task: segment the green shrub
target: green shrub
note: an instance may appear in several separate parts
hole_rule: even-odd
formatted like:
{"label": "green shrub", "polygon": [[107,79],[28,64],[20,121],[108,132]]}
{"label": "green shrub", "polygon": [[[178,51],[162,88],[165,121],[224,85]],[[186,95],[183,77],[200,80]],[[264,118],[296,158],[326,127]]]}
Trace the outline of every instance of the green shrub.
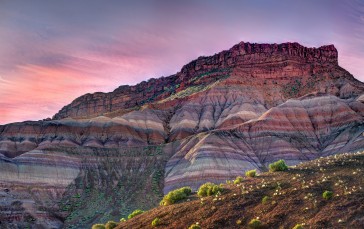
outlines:
{"label": "green shrub", "polygon": [[209,182],[202,185],[201,185],[197,193],[200,197],[215,195],[222,191],[223,189],[219,186],[213,183],[212,183]]}
{"label": "green shrub", "polygon": [[128,219],[130,219],[136,216],[137,215],[144,213],[144,211],[139,209],[136,209],[138,210],[134,210],[131,214],[128,215]]}
{"label": "green shrub", "polygon": [[94,224],[92,227],[92,229],[105,229],[105,225],[101,224]]}
{"label": "green shrub", "polygon": [[253,229],[257,229],[262,227],[262,222],[258,219],[253,219],[248,223],[248,227]]}
{"label": "green shrub", "polygon": [[184,199],[189,195],[190,195],[192,191],[190,187],[182,187],[182,188],[171,191],[166,195],[165,195],[160,203],[160,205],[169,205],[173,204],[178,201]]}
{"label": "green shrub", "polygon": [[108,221],[105,225],[105,229],[111,229],[115,228],[118,224],[117,222],[112,221]]}
{"label": "green shrub", "polygon": [[234,184],[239,184],[243,181],[243,177],[239,176],[235,178],[237,179],[234,180]]}
{"label": "green shrub", "polygon": [[264,196],[262,199],[262,204],[264,204],[268,203],[269,200],[270,202],[270,197],[268,196]]}
{"label": "green shrub", "polygon": [[322,195],[324,199],[328,200],[332,198],[333,194],[333,192],[331,191],[325,191]]}
{"label": "green shrub", "polygon": [[304,229],[304,228],[301,224],[297,224],[291,229]]}
{"label": "green shrub", "polygon": [[120,221],[121,222],[126,222],[126,219],[125,218],[121,218]]}
{"label": "green shrub", "polygon": [[178,190],[180,190],[186,194],[186,195],[190,195],[192,193],[192,189],[189,187],[183,187]]}
{"label": "green shrub", "polygon": [[187,229],[201,229],[201,225],[200,227],[198,224],[193,224]]}
{"label": "green shrub", "polygon": [[151,224],[153,227],[156,227],[159,226],[161,223],[160,217],[159,219],[158,217],[154,219]]}
{"label": "green shrub", "polygon": [[269,164],[269,167],[270,171],[274,172],[277,171],[284,171],[288,169],[288,167],[285,162],[285,161],[281,159],[282,160],[277,161],[273,163]]}
{"label": "green shrub", "polygon": [[256,170],[255,169],[253,170],[246,171],[245,175],[248,177],[255,177],[256,175]]}

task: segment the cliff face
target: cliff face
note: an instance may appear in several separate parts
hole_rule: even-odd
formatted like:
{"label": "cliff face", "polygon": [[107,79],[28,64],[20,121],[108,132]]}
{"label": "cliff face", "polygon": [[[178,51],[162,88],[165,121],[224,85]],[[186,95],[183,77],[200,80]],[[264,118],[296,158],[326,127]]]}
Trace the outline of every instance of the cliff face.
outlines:
{"label": "cliff face", "polygon": [[[264,171],[268,163],[283,158],[291,165],[323,156],[364,149],[364,128],[364,85],[339,66],[337,61],[338,53],[333,45],[316,48],[306,48],[297,43],[271,44],[251,44],[242,42],[227,50],[209,57],[200,57],[186,65],[175,75],[157,79],[152,79],[134,86],[121,86],[112,92],[88,94],[78,98],[63,108],[49,121],[16,123],[0,126],[0,185],[9,192],[3,194],[8,200],[0,203],[0,210],[6,222],[25,222],[31,215],[37,224],[58,227],[63,224],[71,229],[110,219],[117,220],[126,215],[135,208],[149,208],[157,204],[163,192],[185,185],[195,188],[206,181],[223,182],[254,168]],[[14,201],[20,201],[18,208],[11,208]],[[43,193],[47,198],[37,197],[36,192]],[[89,212],[82,210],[90,207],[94,210]],[[115,205],[119,210],[114,213]]]}
{"label": "cliff face", "polygon": [[[114,91],[109,93],[101,93],[87,94],[78,98],[71,103],[60,110],[54,117],[54,119],[60,119],[69,117],[74,118],[86,118],[104,115],[114,117],[128,111],[127,109],[136,109],[147,103],[154,102],[170,97],[172,94],[187,88],[192,85],[217,81],[221,76],[221,74],[210,75],[215,71],[230,72],[230,70],[237,68],[239,72],[246,73],[245,79],[253,78],[266,79],[284,79],[288,80],[298,76],[311,75],[322,72],[327,72],[328,69],[337,67],[338,59],[338,53],[336,49],[333,45],[325,46],[318,48],[306,48],[297,43],[271,44],[254,44],[241,42],[230,49],[219,53],[209,57],[200,57],[186,65],[176,75],[172,75],[168,77],[148,80],[134,86],[121,86]],[[195,78],[208,73],[211,77],[204,79],[203,82],[195,82]],[[347,73],[347,77],[351,77]]]}

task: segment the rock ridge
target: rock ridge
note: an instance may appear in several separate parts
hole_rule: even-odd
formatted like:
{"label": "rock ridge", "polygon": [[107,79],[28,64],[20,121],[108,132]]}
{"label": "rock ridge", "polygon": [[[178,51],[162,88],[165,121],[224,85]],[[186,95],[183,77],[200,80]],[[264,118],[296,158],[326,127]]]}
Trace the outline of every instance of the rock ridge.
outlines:
{"label": "rock ridge", "polygon": [[[240,42],[239,44],[235,45],[230,49],[211,56],[204,57],[200,57],[183,66],[180,72],[167,77],[153,78],[133,86],[124,85],[119,87],[112,92],[106,93],[98,92],[81,96],[68,105],[63,107],[53,118],[57,120],[65,118],[91,118],[100,115],[106,115],[110,117],[115,117],[139,108],[144,105],[163,100],[191,86],[210,84],[228,75],[234,70],[247,73],[239,77],[247,78],[251,76],[259,78],[270,78],[295,77],[307,74],[313,74],[327,71],[338,66],[338,52],[334,45],[328,45],[317,48],[308,48],[303,46],[298,43],[264,44]],[[196,79],[202,77],[205,79],[196,81]]]}
{"label": "rock ridge", "polygon": [[215,55],[206,57],[204,56],[198,58],[183,66],[181,72],[187,74],[191,71],[196,70],[200,70],[203,66],[216,65],[220,67],[232,67],[240,64],[244,65],[249,64],[249,65],[290,60],[305,63],[310,63],[331,64],[338,65],[338,52],[334,45],[327,45],[316,48],[308,48],[303,46],[296,42],[292,43],[289,42],[280,44],[265,44],[240,42],[239,44],[233,46],[231,49],[222,51]]}

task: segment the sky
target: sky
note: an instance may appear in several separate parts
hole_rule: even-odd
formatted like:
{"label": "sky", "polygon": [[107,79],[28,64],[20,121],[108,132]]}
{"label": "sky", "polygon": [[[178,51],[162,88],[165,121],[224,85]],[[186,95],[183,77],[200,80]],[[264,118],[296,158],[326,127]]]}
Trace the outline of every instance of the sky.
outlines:
{"label": "sky", "polygon": [[97,92],[109,92],[121,85],[132,85],[147,79],[170,75],[179,71],[183,65],[200,56],[207,56],[229,48],[241,41],[260,43],[298,42],[304,46],[317,47],[328,44],[334,44],[339,52],[339,64],[360,80],[364,82],[364,0],[269,0],[234,1],[208,0],[187,0],[181,1],[159,0],[132,1],[100,0],[0,0],[0,124],[29,120],[38,120],[52,116],[64,106],[83,94]]}

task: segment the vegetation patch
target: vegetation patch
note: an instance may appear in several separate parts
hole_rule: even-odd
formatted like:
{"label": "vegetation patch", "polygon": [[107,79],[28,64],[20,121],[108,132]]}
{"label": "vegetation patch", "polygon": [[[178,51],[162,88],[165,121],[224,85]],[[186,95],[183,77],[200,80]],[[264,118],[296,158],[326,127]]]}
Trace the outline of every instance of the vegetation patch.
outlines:
{"label": "vegetation patch", "polygon": [[286,97],[294,97],[298,95],[303,87],[301,80],[297,79],[287,84],[283,87],[283,93],[284,93]]}
{"label": "vegetation patch", "polygon": [[248,177],[255,177],[256,175],[256,170],[255,169],[253,170],[246,171],[245,175]]}
{"label": "vegetation patch", "polygon": [[94,224],[92,227],[92,229],[105,229],[105,225],[103,224]]}
{"label": "vegetation patch", "polygon": [[[73,156],[86,155],[91,157],[82,156],[84,165],[81,166],[82,171],[72,184],[69,185],[63,197],[59,203],[59,208],[64,211],[62,212],[66,217],[63,227],[68,229],[91,228],[93,224],[101,222],[105,223],[109,221],[119,221],[123,216],[126,220],[129,214],[135,209],[149,209],[157,206],[163,197],[163,186],[164,170],[165,164],[169,156],[163,152],[163,145],[155,145],[146,147],[132,147],[104,149],[90,147],[88,148],[62,148],[62,151]],[[89,167],[89,158],[98,158],[98,168]],[[142,170],[139,170],[141,163],[146,166]],[[136,188],[131,191],[130,187]]]}
{"label": "vegetation patch", "polygon": [[201,229],[201,226],[198,224],[193,224],[187,229]]}
{"label": "vegetation patch", "polygon": [[264,196],[262,199],[262,204],[266,204],[270,201],[270,197],[268,196]]}
{"label": "vegetation patch", "polygon": [[285,171],[289,168],[288,167],[285,162],[285,161],[281,159],[282,160],[277,161],[273,163],[269,164],[269,170],[272,172],[281,171]]}
{"label": "vegetation patch", "polygon": [[248,227],[252,229],[258,229],[262,227],[262,222],[258,219],[253,219],[248,223]]}
{"label": "vegetation patch", "polygon": [[303,229],[305,228],[301,225],[303,224],[297,224],[291,229]]}
{"label": "vegetation patch", "polygon": [[117,227],[118,223],[114,221],[108,221],[105,225],[105,229],[115,229],[113,228]]}
{"label": "vegetation patch", "polygon": [[332,198],[333,196],[333,192],[331,191],[325,191],[322,195],[325,200],[328,200]]}
{"label": "vegetation patch", "polygon": [[140,214],[144,213],[144,211],[139,209],[136,210],[135,210],[130,214],[128,215],[128,219],[130,219]]}
{"label": "vegetation patch", "polygon": [[165,195],[160,203],[160,205],[164,205],[165,206],[173,204],[177,202],[178,201],[185,199],[190,195],[192,191],[190,187],[182,187],[182,188],[171,191],[166,195]]}
{"label": "vegetation patch", "polygon": [[243,181],[243,177],[239,176],[235,178],[237,179],[234,180],[234,184],[239,184]]}
{"label": "vegetation patch", "polygon": [[213,183],[208,182],[200,186],[200,187],[197,192],[198,196],[203,197],[207,196],[216,195],[222,192],[223,190],[223,188],[218,185],[217,185]]}
{"label": "vegetation patch", "polygon": [[151,224],[153,227],[156,227],[159,226],[161,223],[160,217],[159,219],[158,217],[154,219]]}

